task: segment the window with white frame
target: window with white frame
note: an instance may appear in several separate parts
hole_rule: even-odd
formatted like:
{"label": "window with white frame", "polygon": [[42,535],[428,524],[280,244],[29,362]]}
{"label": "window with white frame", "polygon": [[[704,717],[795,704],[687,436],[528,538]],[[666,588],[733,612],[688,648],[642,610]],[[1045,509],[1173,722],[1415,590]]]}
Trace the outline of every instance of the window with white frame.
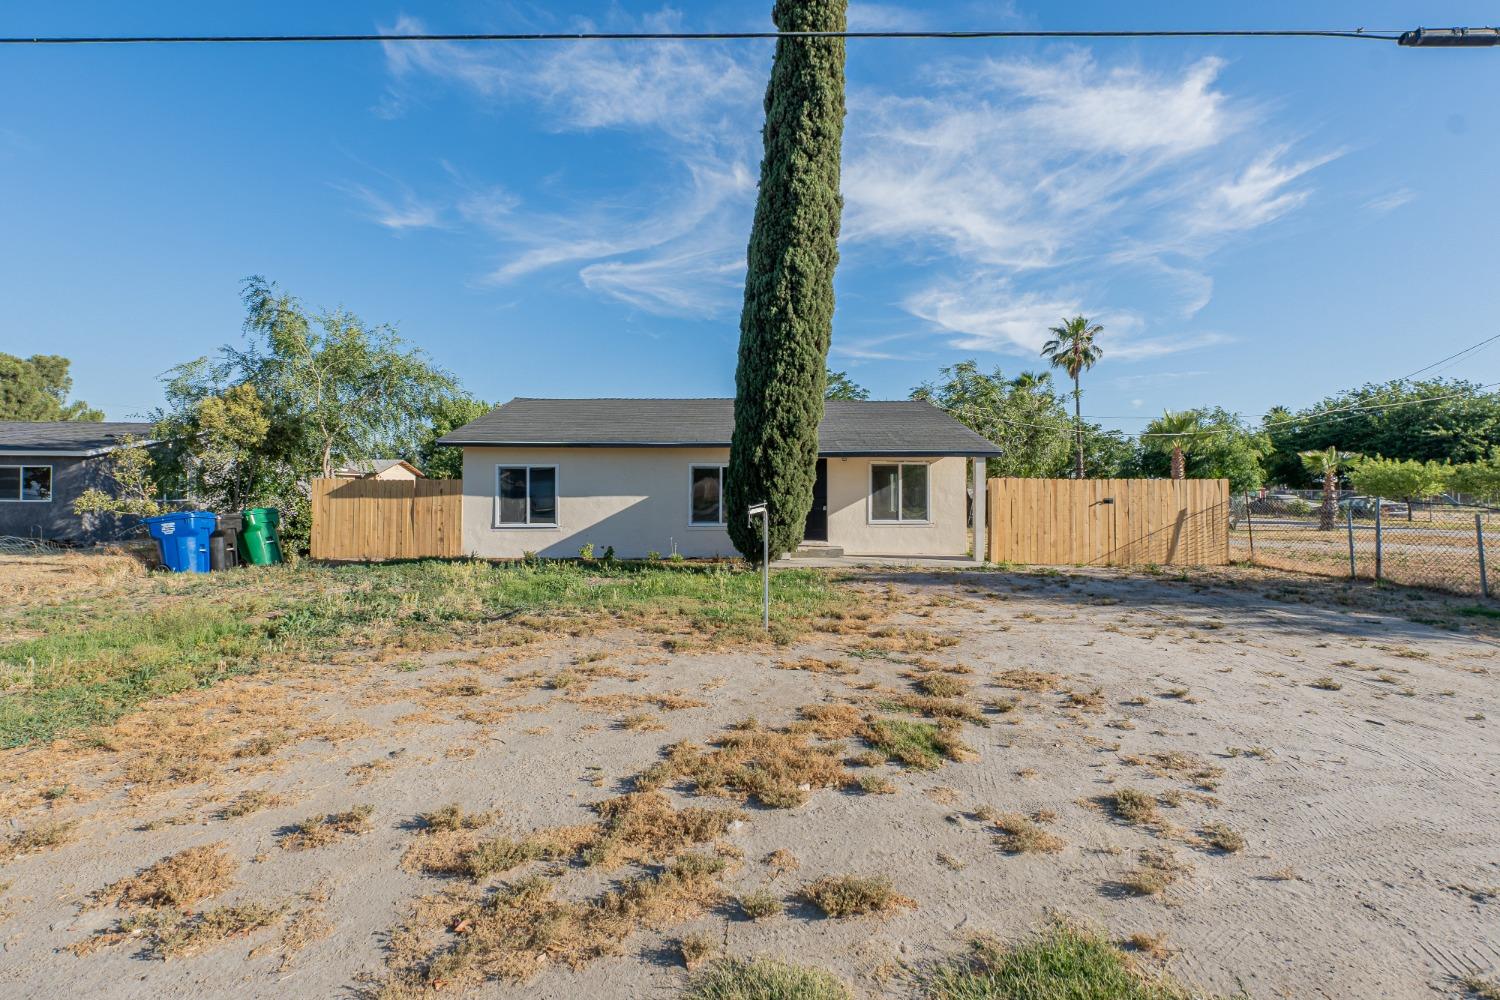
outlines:
{"label": "window with white frame", "polygon": [[924,463],[894,463],[890,464],[871,464],[870,518],[871,522],[925,522],[929,520],[929,466]]}
{"label": "window with white frame", "polygon": [[696,526],[717,526],[726,523],[725,473],[727,467],[720,465],[693,465],[690,472],[690,524]]}
{"label": "window with white frame", "polygon": [[49,465],[0,465],[0,501],[23,502],[50,502],[53,497],[53,468]]}
{"label": "window with white frame", "polygon": [[497,472],[496,525],[505,527],[556,526],[558,522],[557,466],[498,466]]}

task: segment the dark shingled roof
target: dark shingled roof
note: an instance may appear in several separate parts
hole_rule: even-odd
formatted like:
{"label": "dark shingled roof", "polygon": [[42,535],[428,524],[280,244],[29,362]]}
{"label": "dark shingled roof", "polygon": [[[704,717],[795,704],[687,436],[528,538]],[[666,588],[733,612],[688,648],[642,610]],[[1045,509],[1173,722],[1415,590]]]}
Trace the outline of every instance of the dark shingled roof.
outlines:
{"label": "dark shingled roof", "polygon": [[[517,398],[439,439],[440,444],[458,446],[675,447],[729,446],[733,425],[733,399],[551,399]],[[819,451],[821,455],[994,456],[1001,454],[995,445],[925,401],[828,401],[819,431]]]}
{"label": "dark shingled roof", "polygon": [[129,435],[149,440],[155,426],[148,422],[106,422],[72,421],[33,422],[21,421],[0,421],[0,454],[55,455],[75,455],[94,454],[115,449],[121,436]]}

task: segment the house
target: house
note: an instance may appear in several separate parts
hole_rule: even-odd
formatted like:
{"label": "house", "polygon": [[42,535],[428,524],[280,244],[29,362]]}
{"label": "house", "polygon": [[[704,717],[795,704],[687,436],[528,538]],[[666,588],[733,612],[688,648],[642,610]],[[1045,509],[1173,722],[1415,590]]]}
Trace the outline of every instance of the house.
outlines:
{"label": "house", "polygon": [[[586,543],[600,553],[610,546],[622,558],[675,553],[694,558],[736,555],[725,526],[724,480],[733,425],[733,399],[553,399],[517,398],[439,439],[440,444],[463,448],[463,551],[482,558],[575,557]],[[816,484],[803,547],[835,555],[964,557],[974,550],[970,529],[969,464],[982,484],[984,460],[1000,453],[996,446],[927,402],[828,401],[820,428]],[[978,489],[972,517],[977,537],[984,537],[984,489]]]}
{"label": "house", "polygon": [[77,421],[46,422],[0,421],[0,536],[11,535],[75,543],[91,543],[116,537],[127,524],[82,517],[72,511],[73,500],[90,487],[109,489],[112,482],[108,456],[119,448],[121,439],[128,436],[148,441],[154,425],[144,422],[99,422]]}
{"label": "house", "polygon": [[354,462],[333,471],[333,477],[343,479],[408,480],[425,477],[423,473],[409,462],[399,459],[376,459]]}

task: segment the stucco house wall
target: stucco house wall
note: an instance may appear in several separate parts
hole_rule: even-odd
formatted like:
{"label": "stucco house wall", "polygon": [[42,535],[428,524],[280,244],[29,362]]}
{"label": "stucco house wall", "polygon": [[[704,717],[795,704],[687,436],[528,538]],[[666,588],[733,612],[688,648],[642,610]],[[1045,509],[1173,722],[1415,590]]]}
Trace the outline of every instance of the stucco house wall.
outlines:
{"label": "stucco house wall", "polygon": [[[730,557],[737,554],[724,527],[690,525],[690,468],[696,465],[726,465],[728,448],[465,447],[464,451],[463,550],[480,558],[515,559],[530,553],[549,558],[576,557],[584,544],[593,544],[598,555],[611,545],[620,558],[641,558],[653,550],[665,556],[675,551],[688,558]],[[956,457],[926,459],[828,458],[829,543],[850,555],[901,555],[964,556],[969,549],[965,459]],[[497,468],[518,465],[557,467],[558,522],[557,526],[496,526]],[[922,523],[872,523],[869,516],[870,466],[895,462],[929,462],[929,519]]]}
{"label": "stucco house wall", "polygon": [[[580,547],[591,542],[599,555],[611,544],[620,558],[642,558],[651,550],[667,556],[674,550],[691,559],[736,555],[724,527],[689,525],[690,466],[728,464],[728,448],[496,448],[468,447],[464,449],[463,535],[465,552],[483,558],[514,559],[531,552],[543,557],[578,557]],[[503,465],[557,466],[558,526],[496,526],[497,468]]]}
{"label": "stucco house wall", "polygon": [[[968,521],[967,460],[962,457],[922,458],[834,458],[828,458],[829,544],[843,549],[846,556],[965,556],[971,547]],[[929,516],[925,522],[872,522],[870,518],[871,466],[921,462],[929,465]]]}

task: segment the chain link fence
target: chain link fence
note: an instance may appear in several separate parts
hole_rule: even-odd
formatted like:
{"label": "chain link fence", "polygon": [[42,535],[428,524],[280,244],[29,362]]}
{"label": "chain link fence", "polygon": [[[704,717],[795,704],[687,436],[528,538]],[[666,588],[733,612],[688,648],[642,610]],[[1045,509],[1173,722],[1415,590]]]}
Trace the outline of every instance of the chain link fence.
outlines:
{"label": "chain link fence", "polygon": [[1442,501],[1396,502],[1341,490],[1326,508],[1322,491],[1280,491],[1234,497],[1231,515],[1231,558],[1267,567],[1436,588],[1461,593],[1489,596],[1496,581],[1488,547],[1500,542],[1500,509]]}

